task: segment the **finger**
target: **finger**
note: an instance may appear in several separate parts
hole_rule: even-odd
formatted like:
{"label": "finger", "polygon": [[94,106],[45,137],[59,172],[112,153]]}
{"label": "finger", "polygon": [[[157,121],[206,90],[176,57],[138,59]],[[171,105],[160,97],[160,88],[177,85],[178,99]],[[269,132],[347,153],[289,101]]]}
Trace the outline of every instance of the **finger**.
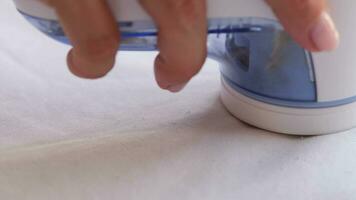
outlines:
{"label": "finger", "polygon": [[206,6],[205,0],[141,0],[141,3],[146,10],[152,17],[156,24],[159,30],[158,47],[160,52],[155,61],[155,74],[158,85],[162,88],[173,92],[177,92],[181,90],[193,76],[199,72],[205,61],[207,53],[206,46],[207,37]]}
{"label": "finger", "polygon": [[115,62],[115,58],[119,45],[119,32],[115,21],[105,0],[82,0],[78,1],[68,0],[49,0],[49,4],[55,9],[66,34],[72,43],[73,47],[68,54],[68,66],[72,73],[80,77],[93,79],[101,77],[107,74],[112,68]]}
{"label": "finger", "polygon": [[339,34],[337,30],[333,21],[328,12],[328,6],[326,0],[266,0],[272,8],[278,17],[288,33],[301,45],[305,48],[311,51],[329,51],[333,50],[338,47],[339,43]]}

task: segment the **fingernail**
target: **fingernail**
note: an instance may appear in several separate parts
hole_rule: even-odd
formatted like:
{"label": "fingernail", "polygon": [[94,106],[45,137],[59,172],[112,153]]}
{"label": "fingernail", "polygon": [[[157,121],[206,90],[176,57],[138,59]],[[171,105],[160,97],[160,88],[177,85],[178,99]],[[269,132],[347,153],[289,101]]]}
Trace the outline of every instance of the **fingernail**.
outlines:
{"label": "fingernail", "polygon": [[321,16],[320,18],[311,30],[311,38],[314,43],[316,47],[319,51],[330,51],[336,49],[339,45],[340,40],[339,35],[339,34],[333,21],[329,14],[325,11]]}
{"label": "fingernail", "polygon": [[188,83],[184,83],[182,84],[174,85],[167,87],[167,91],[168,90],[173,93],[177,93],[181,91],[183,88],[184,90],[184,88],[187,84]]}

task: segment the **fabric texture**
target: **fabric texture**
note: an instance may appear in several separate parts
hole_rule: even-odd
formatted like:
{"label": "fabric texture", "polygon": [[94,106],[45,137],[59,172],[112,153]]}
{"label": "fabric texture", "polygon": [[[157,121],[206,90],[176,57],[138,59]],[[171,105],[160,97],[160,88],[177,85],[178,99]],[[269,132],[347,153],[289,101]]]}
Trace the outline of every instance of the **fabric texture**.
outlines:
{"label": "fabric texture", "polygon": [[65,55],[69,47],[50,40],[31,27],[16,11],[11,0],[0,1],[0,199],[8,200],[27,199],[46,200],[64,199],[68,200],[89,199],[153,199],[184,199],[188,200],[245,199],[253,200],[296,199],[350,200],[356,198],[356,130],[319,137],[295,137],[276,134],[254,128],[237,120],[225,110],[219,99],[220,84],[218,66],[214,61],[208,61],[202,71],[181,94],[171,94],[161,90],[156,86],[153,76],[152,65],[155,53],[119,53],[117,67],[106,77],[95,81],[82,80],[71,75],[65,65]]}

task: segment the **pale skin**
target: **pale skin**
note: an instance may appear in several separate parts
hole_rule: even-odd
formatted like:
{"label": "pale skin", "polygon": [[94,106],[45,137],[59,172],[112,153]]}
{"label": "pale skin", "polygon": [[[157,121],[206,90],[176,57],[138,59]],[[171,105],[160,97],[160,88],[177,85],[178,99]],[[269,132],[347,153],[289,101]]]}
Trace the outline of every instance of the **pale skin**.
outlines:
{"label": "pale skin", "polygon": [[[143,8],[149,13],[159,30],[158,46],[160,51],[154,63],[155,75],[159,87],[172,92],[179,92],[199,72],[205,61],[207,54],[206,42],[207,38],[206,0],[139,0]],[[56,10],[62,25],[73,46],[67,57],[69,70],[75,75],[83,78],[94,79],[103,77],[113,68],[120,41],[119,31],[114,18],[105,0],[42,0]],[[266,0],[282,23],[289,34],[303,47],[314,52],[335,50],[339,43],[339,35],[333,21],[328,13],[328,5],[326,0]]]}

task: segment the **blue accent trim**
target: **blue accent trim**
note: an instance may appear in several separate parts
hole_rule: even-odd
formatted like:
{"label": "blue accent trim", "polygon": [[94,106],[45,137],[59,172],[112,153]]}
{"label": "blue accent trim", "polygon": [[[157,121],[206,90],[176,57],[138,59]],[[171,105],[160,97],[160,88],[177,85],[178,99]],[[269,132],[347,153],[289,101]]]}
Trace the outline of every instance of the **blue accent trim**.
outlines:
{"label": "blue accent trim", "polygon": [[273,105],[278,106],[294,108],[311,109],[318,109],[335,107],[345,105],[356,102],[356,96],[340,100],[335,101],[323,102],[301,101],[288,101],[276,98],[261,95],[248,90],[236,84],[232,81],[222,74],[222,77],[225,82],[234,90],[239,93],[254,100]]}
{"label": "blue accent trim", "polygon": [[[208,30],[207,34],[219,34],[236,33],[244,33],[253,32],[257,32],[258,29],[250,28],[224,28],[222,29],[214,29]],[[156,36],[159,34],[155,31],[151,31],[153,32],[122,32],[121,35],[123,37],[127,37],[129,38],[134,37],[134,38],[141,37],[152,36]]]}

